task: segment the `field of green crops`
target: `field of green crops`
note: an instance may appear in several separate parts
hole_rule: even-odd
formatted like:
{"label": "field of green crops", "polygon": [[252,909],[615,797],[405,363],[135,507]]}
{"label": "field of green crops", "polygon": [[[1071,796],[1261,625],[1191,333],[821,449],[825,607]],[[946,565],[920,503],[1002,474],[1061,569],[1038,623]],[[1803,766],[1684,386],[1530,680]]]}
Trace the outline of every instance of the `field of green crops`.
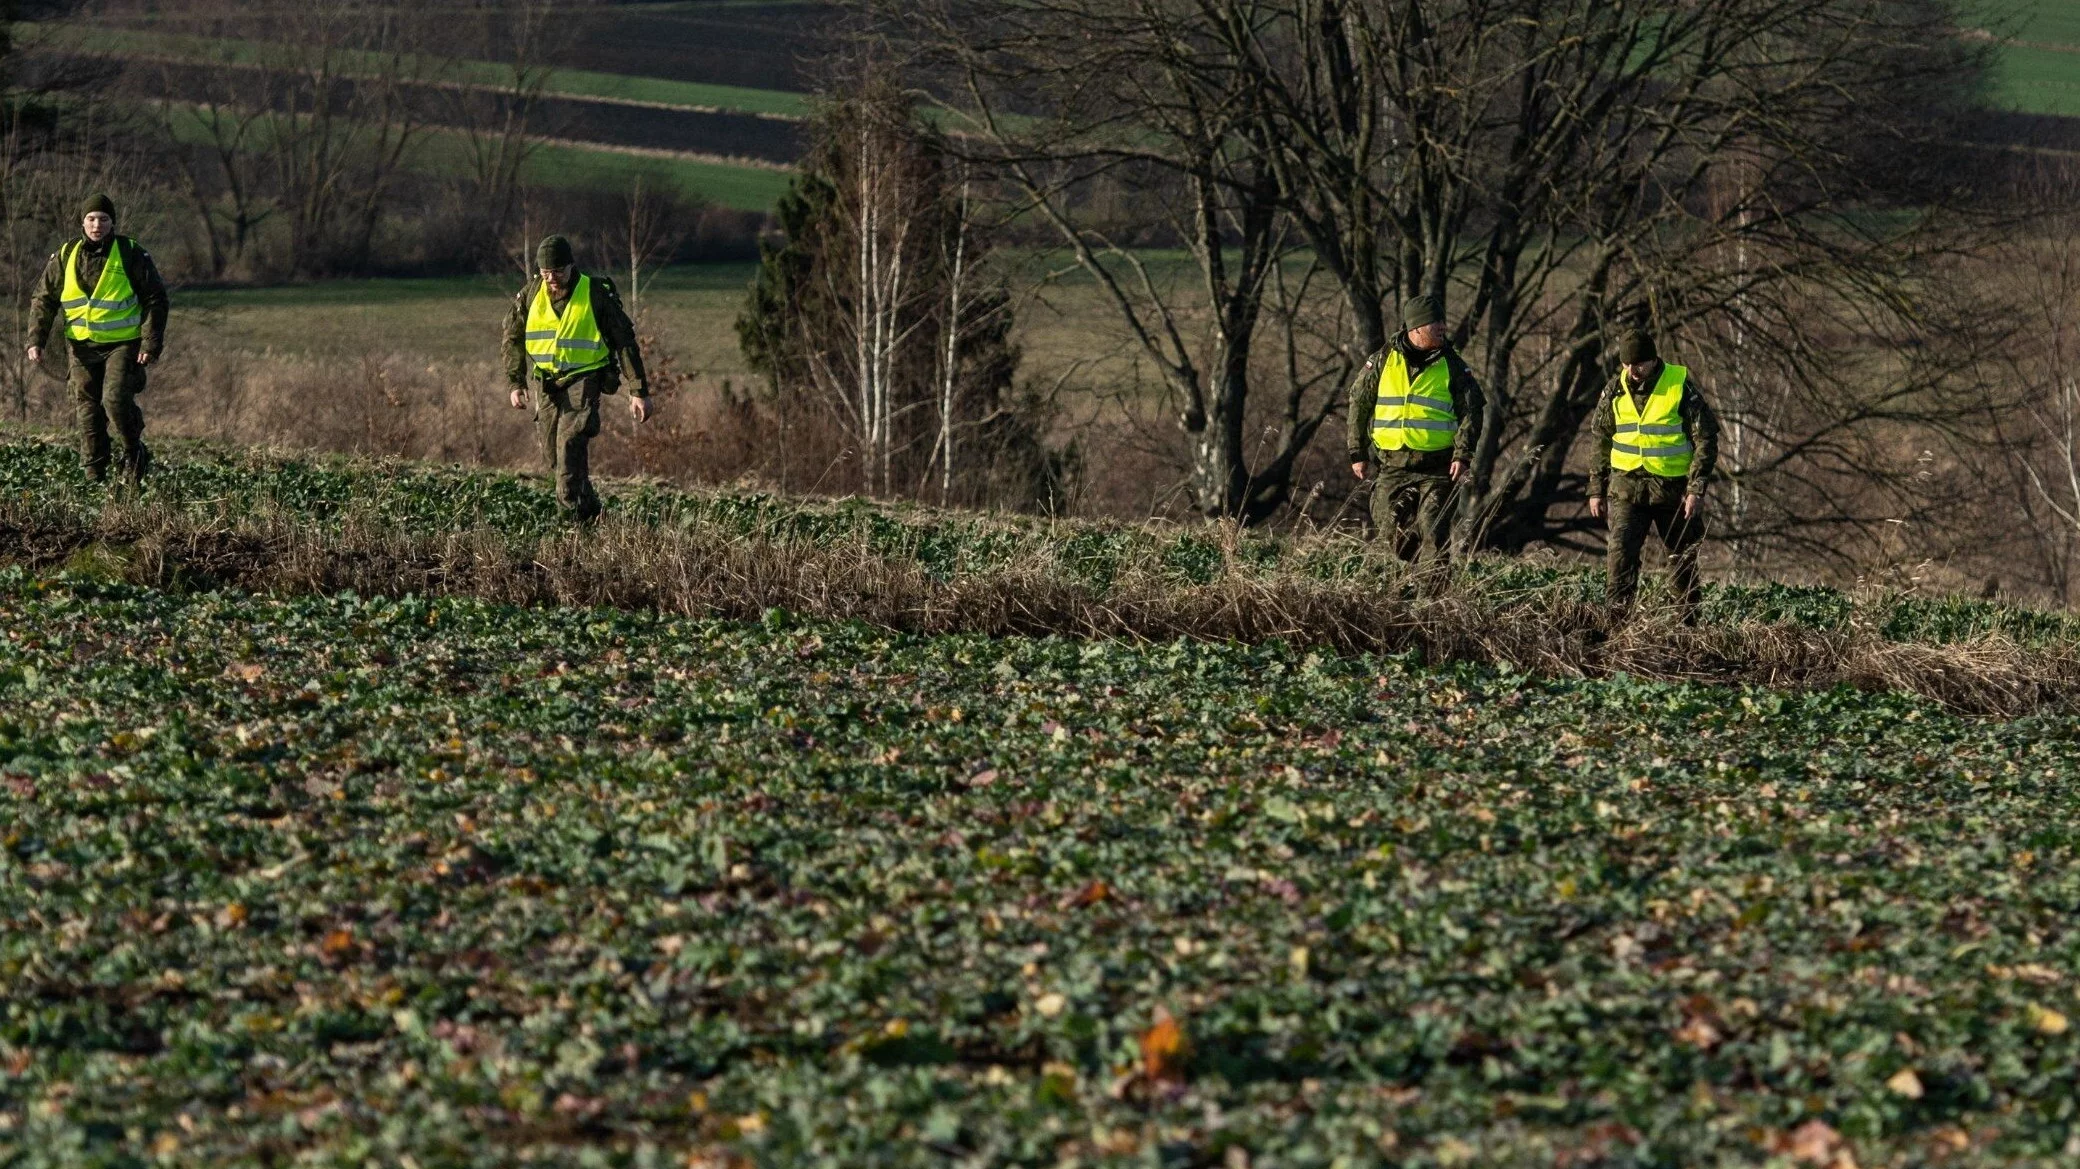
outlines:
{"label": "field of green crops", "polygon": [[[78,559],[69,571],[0,573],[0,1165],[1761,1165],[2058,1165],[2080,1154],[2076,830],[2080,729],[2069,717],[1968,721],[1904,696],[1574,680],[1265,646],[912,636],[773,613],[751,624],[442,599],[161,592],[113,582]],[[538,530],[552,513],[537,481],[446,470],[172,452],[160,504],[196,512],[287,509],[320,526],[375,512],[424,529]],[[613,498],[623,517],[669,525],[701,507],[755,530],[854,531],[957,576],[1014,540],[1158,541],[1184,581],[1207,545],[1195,535],[1071,530],[648,488]],[[0,495],[54,509],[100,506],[53,446],[0,445]],[[1713,620],[1845,621],[1857,606],[1819,589],[1719,592]],[[1930,603],[1894,635],[1937,638],[1992,621],[2048,643],[2073,640],[2060,619]]]}
{"label": "field of green crops", "polygon": [[2080,11],[2062,0],[1973,0],[1961,6],[1964,18],[2001,35],[2008,43],[2002,45],[1995,66],[1991,96],[1997,106],[2026,113],[2080,117]]}
{"label": "field of green crops", "polygon": [[[786,189],[788,172],[773,163],[791,159],[784,122],[806,117],[811,101],[801,92],[759,84],[717,84],[733,59],[751,70],[743,79],[794,82],[790,60],[804,50],[774,30],[810,28],[816,21],[775,8],[716,5],[685,11],[653,5],[625,10],[590,12],[564,27],[557,68],[542,81],[544,98],[574,100],[562,112],[583,111],[589,119],[560,131],[569,139],[542,144],[529,159],[522,177],[549,186],[622,191],[638,176],[692,199],[736,210],[759,211],[771,208]],[[111,23],[15,22],[7,27],[16,44],[43,55],[139,59],[223,68],[256,67],[280,57],[268,41],[193,34],[178,8],[163,13],[118,15]],[[765,164],[743,163],[734,157],[747,152],[743,137],[717,136],[712,125],[669,118],[703,111],[760,116],[778,143],[755,153]],[[490,61],[439,62],[427,57],[407,59],[410,69],[434,71],[447,83],[499,87],[510,83],[510,68]],[[444,175],[467,167],[460,135],[438,130],[425,135],[407,163],[415,171]],[[600,131],[617,117],[662,118],[671,131],[631,141]],[[376,54],[348,52],[336,63],[346,76],[391,67]],[[170,129],[181,141],[207,141],[205,129],[176,106]],[[644,72],[676,58],[693,76],[657,76]],[[594,101],[638,104],[643,110],[589,104]],[[662,61],[651,56],[667,45]]]}

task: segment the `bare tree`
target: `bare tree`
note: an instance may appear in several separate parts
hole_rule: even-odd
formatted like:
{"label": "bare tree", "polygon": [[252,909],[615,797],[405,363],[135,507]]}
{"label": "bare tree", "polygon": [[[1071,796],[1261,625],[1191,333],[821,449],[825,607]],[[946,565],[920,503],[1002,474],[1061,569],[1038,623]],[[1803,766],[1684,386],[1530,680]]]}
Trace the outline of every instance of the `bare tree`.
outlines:
{"label": "bare tree", "polygon": [[940,464],[940,504],[950,502],[956,462],[956,393],[958,382],[960,341],[970,322],[964,316],[973,272],[969,247],[972,210],[972,181],[962,178],[950,241],[941,240],[942,258],[946,268],[946,324],[939,362],[939,430],[932,458]]}
{"label": "bare tree", "polygon": [[986,246],[974,224],[973,188],[952,170],[945,141],[914,118],[912,98],[871,76],[855,93],[829,106],[818,119],[815,148],[778,212],[785,239],[767,247],[758,283],[738,327],[747,361],[767,378],[784,411],[795,401],[814,402],[843,432],[863,490],[882,495],[922,491],[936,466],[943,498],[961,490],[951,468],[956,435],[975,426],[1001,426],[1017,357],[1008,340],[1010,303],[996,280],[985,273]]}
{"label": "bare tree", "polygon": [[[1882,455],[1888,428],[1942,421],[1988,340],[1972,304],[1915,295],[1929,273],[1982,241],[1948,213],[1954,193],[1887,160],[1945,157],[1946,116],[1970,90],[1976,52],[1948,35],[1948,6],[1931,0],[1498,0],[1390,3],[1385,0],[1039,0],[1014,6],[929,0],[892,13],[926,49],[922,62],[956,111],[1072,245],[1175,390],[1191,402],[1199,370],[1148,292],[1097,271],[1135,272],[1133,256],[1091,244],[1092,183],[1134,165],[1179,175],[1175,206],[1220,208],[1219,229],[1185,233],[1211,277],[1263,238],[1301,244],[1338,285],[1360,356],[1387,339],[1383,305],[1412,292],[1451,293],[1454,338],[1488,388],[1488,413],[1461,537],[1513,547],[1584,528],[1570,455],[1609,368],[1606,340],[1629,323],[1650,321],[1705,372],[1721,370],[1725,338],[1771,337],[1744,350],[1742,394],[1768,389],[1737,412],[1744,522],[1756,539],[1797,540],[1801,527],[1869,526],[1913,505],[1914,466]],[[1247,333],[1226,327],[1254,311],[1226,300],[1262,294],[1263,283],[1209,281],[1201,312],[1215,327],[1216,369],[1248,368]],[[1847,459],[1864,460],[1857,492],[1845,494],[1837,472]],[[1810,328],[1809,304],[1834,328]],[[1880,362],[1870,345],[1904,355]]]}
{"label": "bare tree", "polygon": [[2007,501],[2023,519],[2019,534],[2037,555],[2043,585],[2062,604],[2072,603],[2073,558],[2080,545],[2080,370],[2080,242],[2073,231],[2080,221],[2069,218],[2004,249],[1994,260],[2000,272],[2018,285],[2015,298],[2030,315],[2018,334],[2030,340],[2011,349],[2004,364],[2009,398],[1996,413],[2007,429],[2007,456],[1998,461],[2018,479]]}
{"label": "bare tree", "polygon": [[456,67],[453,42],[426,35],[432,13],[347,0],[325,0],[278,11],[229,6],[189,13],[203,32],[201,56],[132,60],[132,84],[157,105],[166,139],[191,145],[184,163],[189,192],[217,274],[242,259],[264,222],[279,224],[269,266],[280,273],[314,274],[366,266],[380,222],[391,207],[397,184],[436,113],[434,97]]}
{"label": "bare tree", "polygon": [[206,272],[211,279],[220,278],[246,258],[247,248],[274,209],[261,187],[257,165],[263,154],[261,123],[270,113],[252,101],[250,76],[230,63],[223,69],[198,70],[162,62],[157,64],[159,93],[186,92],[185,101],[161,100],[152,107],[167,142],[190,142],[190,149],[176,151],[181,176],[207,251]]}
{"label": "bare tree", "polygon": [[[1256,348],[1268,298],[1300,242],[1282,206],[1274,168],[1274,127],[1252,114],[1241,74],[1222,68],[1196,7],[1167,0],[1051,0],[986,12],[960,4],[907,6],[900,15],[929,48],[929,58],[960,86],[956,108],[970,153],[1011,185],[1025,209],[1046,224],[1115,311],[1143,358],[1158,372],[1187,444],[1186,492],[1194,511],[1257,523],[1275,513],[1290,498],[1294,466],[1337,403],[1333,376],[1273,364],[1259,370]],[[1183,244],[1196,270],[1182,286],[1160,274],[1134,244],[1152,226]],[[1108,224],[1094,189],[1125,191],[1152,220]],[[1264,412],[1252,389],[1267,374],[1277,386],[1269,431],[1252,433]],[[1353,355],[1344,351],[1329,355],[1348,374]]]}
{"label": "bare tree", "polygon": [[490,239],[501,238],[518,217],[522,171],[540,143],[535,121],[545,88],[554,73],[546,51],[557,28],[555,0],[522,0],[481,10],[469,30],[467,42],[476,56],[497,66],[497,83],[474,70],[474,61],[450,60],[442,63],[441,110],[444,127],[460,140],[467,168],[459,195],[487,228]]}

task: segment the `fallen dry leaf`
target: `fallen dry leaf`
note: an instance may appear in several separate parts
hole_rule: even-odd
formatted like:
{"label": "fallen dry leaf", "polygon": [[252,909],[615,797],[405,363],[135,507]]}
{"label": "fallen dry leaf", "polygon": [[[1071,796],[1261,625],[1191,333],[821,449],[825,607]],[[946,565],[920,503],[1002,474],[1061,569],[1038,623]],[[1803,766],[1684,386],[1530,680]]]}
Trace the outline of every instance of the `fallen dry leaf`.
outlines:
{"label": "fallen dry leaf", "polygon": [[1061,903],[1063,908],[1084,908],[1107,900],[1111,894],[1109,886],[1102,880],[1093,880],[1078,892],[1068,897]]}
{"label": "fallen dry leaf", "polygon": [[1707,1020],[1701,1017],[1692,1017],[1673,1034],[1678,1041],[1704,1051],[1710,1051],[1720,1043],[1722,1037],[1716,1028]]}
{"label": "fallen dry leaf", "polygon": [[1923,1098],[1925,1088],[1913,1068],[1904,1068],[1886,1081],[1886,1088],[1895,1094],[1910,1099],[1917,1100]]}
{"label": "fallen dry leaf", "polygon": [[1184,1066],[1189,1054],[1189,1041],[1183,1027],[1166,1008],[1158,1007],[1155,1013],[1154,1024],[1140,1036],[1143,1072],[1149,1080],[1182,1080]]}
{"label": "fallen dry leaf", "polygon": [[1812,1165],[1832,1165],[1836,1160],[1837,1154],[1845,1150],[1841,1135],[1825,1122],[1816,1118],[1808,1120],[1791,1132],[1789,1152],[1797,1162]]}

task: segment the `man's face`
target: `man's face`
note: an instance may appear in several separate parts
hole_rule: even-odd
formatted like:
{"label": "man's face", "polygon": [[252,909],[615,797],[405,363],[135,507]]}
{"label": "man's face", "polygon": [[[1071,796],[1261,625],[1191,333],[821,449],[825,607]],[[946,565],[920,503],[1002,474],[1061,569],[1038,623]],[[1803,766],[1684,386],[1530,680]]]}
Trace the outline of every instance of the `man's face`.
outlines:
{"label": "man's face", "polygon": [[568,290],[574,281],[575,265],[566,265],[561,267],[541,269],[541,275],[553,294],[560,294]]}
{"label": "man's face", "polygon": [[1657,375],[1661,362],[1657,359],[1650,359],[1646,361],[1626,364],[1624,368],[1630,380],[1635,384],[1644,384]]}
{"label": "man's face", "polygon": [[112,216],[104,212],[97,211],[86,214],[82,221],[82,229],[87,239],[94,242],[100,242],[114,233],[114,221]]}
{"label": "man's face", "polygon": [[1433,323],[1408,330],[1407,336],[1410,344],[1421,350],[1436,350],[1446,343],[1446,331],[1443,323]]}

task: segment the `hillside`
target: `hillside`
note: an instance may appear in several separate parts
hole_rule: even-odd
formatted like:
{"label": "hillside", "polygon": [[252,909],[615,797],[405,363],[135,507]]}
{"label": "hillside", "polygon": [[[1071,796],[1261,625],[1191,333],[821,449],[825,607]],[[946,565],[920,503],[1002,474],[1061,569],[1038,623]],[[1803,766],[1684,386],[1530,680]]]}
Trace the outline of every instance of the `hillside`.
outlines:
{"label": "hillside", "polygon": [[[686,196],[745,211],[770,207],[784,189],[784,168],[801,155],[810,93],[821,82],[817,62],[827,57],[843,16],[838,6],[813,0],[765,3],[707,2],[610,4],[575,9],[562,17],[535,123],[551,144],[530,168],[529,181],[602,190],[620,190],[637,171],[664,181]],[[217,75],[228,65],[255,69],[269,59],[268,16],[258,13],[246,23],[257,39],[227,39],[209,33],[222,14],[175,9],[112,9],[89,24],[17,23],[12,31],[38,71],[60,62],[104,61],[152,71],[152,83],[174,101],[198,91],[196,77]],[[1971,35],[1995,35],[2001,42],[1987,96],[1990,112],[2046,121],[1997,122],[1985,131],[1996,141],[2033,145],[2067,145],[2075,132],[2065,119],[2080,117],[2080,18],[2055,0],[1973,0],[1959,9]],[[495,89],[508,80],[507,66],[491,61],[461,61],[458,76]],[[434,174],[454,170],[456,148],[435,143],[416,163]]]}
{"label": "hillside", "polygon": [[[818,4],[724,4],[603,6],[573,10],[560,21],[531,125],[547,143],[529,163],[525,178],[546,185],[620,191],[638,172],[688,197],[743,211],[770,208],[785,188],[786,169],[802,150],[798,124],[808,111],[806,63],[819,55],[831,8]],[[268,69],[282,67],[280,40],[297,35],[292,25],[276,31],[265,11],[244,18],[240,38],[214,35],[224,13],[176,9],[113,9],[91,21],[17,23],[11,28],[21,72],[34,79],[107,71],[174,105],[201,98],[226,77],[245,77],[254,92],[245,101],[264,106],[271,100],[262,81]],[[441,175],[461,168],[463,148],[448,95],[459,85],[498,92],[511,83],[510,67],[490,60],[447,60],[431,48],[406,64],[405,75],[439,78],[404,88],[423,116],[450,130],[432,135],[410,160],[416,169]],[[343,53],[341,85],[396,65],[377,54]]]}
{"label": "hillside", "polygon": [[[625,584],[674,576],[670,538],[785,551],[735,565],[913,565],[913,580],[985,592],[993,573],[1043,556],[1102,596],[1184,597],[1307,550],[1221,546],[1198,531],[1039,524],[845,504],[623,488],[594,537],[560,535],[536,482],[435,468],[175,449],[149,509],[106,508],[51,446],[0,446],[9,567],[0,571],[0,983],[0,1162],[19,1166],[159,1163],[676,1164],[1485,1164],[2046,1164],[2067,1146],[2076,1065],[2070,920],[2076,738],[2062,713],[1983,721],[1898,693],[1583,678],[1298,644],[902,632],[860,593],[852,613],[766,610],[753,621],[661,613],[624,591],[619,607],[512,606],[467,595],[499,555],[530,556],[553,592],[592,554]],[[2071,655],[2070,624],[1983,606],[1730,589],[1714,596],[1713,626],[1818,641],[1863,636],[1969,664],[1997,626],[2048,654]],[[380,551],[394,570],[430,540],[450,553],[412,595],[334,586]],[[1344,544],[1339,577],[1390,610],[1417,604]],[[1483,587],[1558,611],[1578,579],[1518,577]]]}

